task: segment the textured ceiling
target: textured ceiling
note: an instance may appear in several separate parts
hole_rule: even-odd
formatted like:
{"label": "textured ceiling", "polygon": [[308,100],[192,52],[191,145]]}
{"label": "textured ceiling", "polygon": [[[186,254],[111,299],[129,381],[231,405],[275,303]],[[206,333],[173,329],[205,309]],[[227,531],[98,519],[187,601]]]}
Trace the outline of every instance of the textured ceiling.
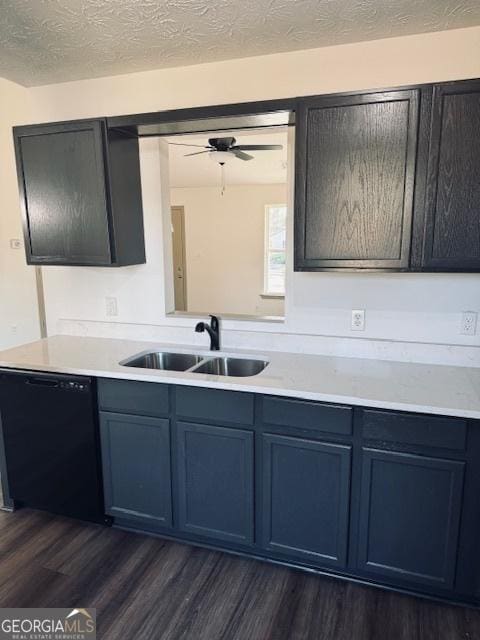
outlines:
{"label": "textured ceiling", "polygon": [[0,76],[28,86],[221,60],[440,30],[470,26],[480,24],[480,0],[0,0]]}

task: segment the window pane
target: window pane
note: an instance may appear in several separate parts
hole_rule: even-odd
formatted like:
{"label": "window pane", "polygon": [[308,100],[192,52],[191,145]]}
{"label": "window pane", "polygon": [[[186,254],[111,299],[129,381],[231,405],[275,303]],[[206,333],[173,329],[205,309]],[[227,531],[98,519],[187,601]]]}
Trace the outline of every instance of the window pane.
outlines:
{"label": "window pane", "polygon": [[286,244],[286,205],[274,206],[269,207],[269,248],[277,250],[285,250]]}
{"label": "window pane", "polygon": [[269,293],[273,293],[284,294],[285,290],[285,252],[276,252],[270,251],[268,257],[268,266],[267,264],[268,274],[267,281]]}

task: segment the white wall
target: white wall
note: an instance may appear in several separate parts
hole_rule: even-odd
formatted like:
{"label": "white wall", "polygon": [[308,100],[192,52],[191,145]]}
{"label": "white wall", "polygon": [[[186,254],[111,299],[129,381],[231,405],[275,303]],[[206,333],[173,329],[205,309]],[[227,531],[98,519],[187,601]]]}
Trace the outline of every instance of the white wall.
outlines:
{"label": "white wall", "polygon": [[[253,100],[475,77],[480,77],[480,27],[282,54],[48,86],[29,90],[35,109],[30,120],[35,122],[150,111],[179,107]],[[458,335],[461,310],[480,310],[480,275],[460,275],[293,273],[290,262],[286,303],[286,322],[282,325],[230,322],[225,323],[224,345],[245,346],[390,358],[479,364],[480,333],[473,337]],[[165,314],[163,275],[164,263],[158,252],[162,231],[159,225],[159,173],[158,145],[152,140],[142,142],[142,177],[144,193],[148,265],[116,270],[68,268],[46,268],[45,279],[49,330],[164,340],[203,341],[192,333],[193,321],[168,318]],[[350,312],[352,308],[366,308],[366,331],[361,335],[350,332]],[[116,295],[119,299],[119,315],[115,322],[106,322],[104,295]]]}
{"label": "white wall", "polygon": [[212,312],[251,315],[283,315],[283,300],[262,299],[264,272],[264,235],[265,205],[286,202],[287,194],[286,185],[277,184],[257,185],[228,185],[222,197],[219,187],[173,188],[170,192],[172,205],[184,206],[187,284],[187,311]]}
{"label": "white wall", "polygon": [[39,335],[39,323],[36,302],[35,275],[34,268],[26,266],[23,245],[20,250],[11,250],[10,239],[23,239],[21,228],[19,201],[13,147],[12,126],[30,118],[30,91],[20,86],[0,78],[0,349],[37,339]]}

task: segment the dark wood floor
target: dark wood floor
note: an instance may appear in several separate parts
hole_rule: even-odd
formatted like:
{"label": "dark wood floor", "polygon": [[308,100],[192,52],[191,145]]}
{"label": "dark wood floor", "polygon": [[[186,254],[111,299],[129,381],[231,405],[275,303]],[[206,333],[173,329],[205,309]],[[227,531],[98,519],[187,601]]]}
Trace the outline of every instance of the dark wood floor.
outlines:
{"label": "dark wood floor", "polygon": [[29,510],[21,510],[11,514],[0,512],[0,607],[97,607],[98,638],[105,640],[372,640],[480,640],[480,612],[466,608],[447,606],[271,565],[150,537],[82,523]]}

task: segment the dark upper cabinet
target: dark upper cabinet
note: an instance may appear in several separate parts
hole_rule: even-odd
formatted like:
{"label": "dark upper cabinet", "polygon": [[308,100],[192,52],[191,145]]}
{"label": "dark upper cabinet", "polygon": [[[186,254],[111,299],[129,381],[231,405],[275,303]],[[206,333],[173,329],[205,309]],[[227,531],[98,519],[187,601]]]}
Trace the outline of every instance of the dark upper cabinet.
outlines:
{"label": "dark upper cabinet", "polygon": [[342,567],[346,566],[350,495],[351,446],[328,443],[274,434],[263,434],[262,440],[263,497],[262,502],[262,545],[271,551],[321,566]]}
{"label": "dark upper cabinet", "polygon": [[363,452],[363,471],[361,488],[360,519],[358,542],[358,568],[376,576],[381,576],[392,582],[402,584],[411,583],[439,588],[453,588],[457,556],[457,546],[462,505],[465,462],[404,453],[365,448]]}
{"label": "dark upper cabinet", "polygon": [[463,270],[480,270],[480,80],[435,85],[433,91],[425,205],[425,230],[421,267],[427,270]]}
{"label": "dark upper cabinet", "polygon": [[295,255],[295,269],[311,271],[333,268],[376,269],[407,269],[409,265],[419,105],[419,90],[400,90],[394,91],[345,96],[326,96],[299,100],[296,118]]}
{"label": "dark upper cabinet", "polygon": [[108,132],[104,120],[91,120],[14,128],[14,135],[27,261],[29,264],[115,266],[144,263],[145,259],[138,140],[112,131]]}

